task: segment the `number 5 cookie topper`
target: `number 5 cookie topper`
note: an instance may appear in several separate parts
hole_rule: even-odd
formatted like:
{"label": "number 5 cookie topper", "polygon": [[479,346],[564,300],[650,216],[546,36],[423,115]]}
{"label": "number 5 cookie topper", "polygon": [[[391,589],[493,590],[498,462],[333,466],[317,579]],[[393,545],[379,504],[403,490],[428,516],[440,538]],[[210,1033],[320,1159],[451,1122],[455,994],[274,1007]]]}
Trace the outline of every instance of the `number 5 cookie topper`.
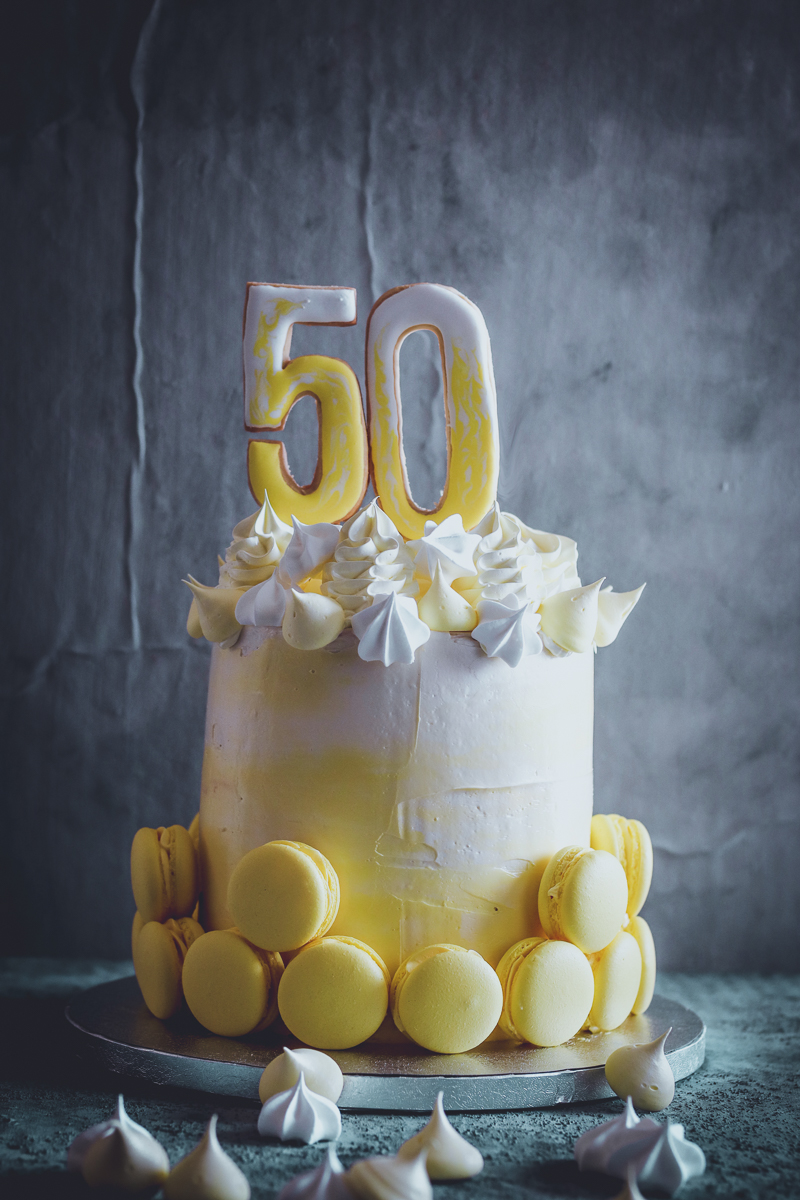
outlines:
{"label": "number 5 cookie topper", "polygon": [[[499,465],[499,444],[495,387],[489,335],[479,308],[454,288],[437,284],[423,283],[396,288],[384,294],[373,307],[367,324],[366,371],[372,481],[384,510],[407,539],[422,537],[427,518],[439,522],[452,514],[461,514],[466,530],[475,526],[495,502]],[[403,445],[399,361],[400,346],[410,333],[424,328],[436,333],[441,351],[449,467],[440,503],[431,510],[421,509],[410,496]]]}
{"label": "number 5 cookie topper", "polygon": [[359,383],[350,365],[339,359],[315,354],[289,359],[293,324],[347,326],[356,323],[356,290],[351,288],[283,285],[248,283],[244,319],[243,358],[246,428],[251,431],[283,429],[293,405],[306,394],[316,399],[319,422],[319,450],[314,478],[308,486],[298,486],[290,471],[284,445],[268,440],[251,440],[248,447],[248,475],[252,494],[260,505],[266,492],[275,511],[288,524],[293,514],[304,523],[341,522],[358,509],[367,486],[367,440]]}

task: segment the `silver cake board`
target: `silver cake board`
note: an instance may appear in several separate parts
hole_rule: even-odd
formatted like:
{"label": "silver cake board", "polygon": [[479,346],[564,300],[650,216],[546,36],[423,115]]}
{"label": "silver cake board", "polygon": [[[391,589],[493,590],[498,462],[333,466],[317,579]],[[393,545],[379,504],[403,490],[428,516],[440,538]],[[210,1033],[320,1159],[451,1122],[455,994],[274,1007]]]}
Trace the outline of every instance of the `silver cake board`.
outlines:
{"label": "silver cake board", "polygon": [[[628,1019],[611,1033],[581,1034],[559,1047],[545,1049],[492,1041],[466,1054],[437,1055],[410,1045],[364,1045],[347,1051],[328,1051],[344,1072],[344,1088],[338,1105],[346,1109],[416,1112],[430,1112],[439,1091],[444,1091],[444,1106],[451,1111],[490,1111],[546,1107],[558,1104],[602,1099],[613,1095],[605,1080],[604,1064],[611,1051],[623,1045],[650,1041],[672,1026],[665,1051],[677,1081],[695,1072],[705,1060],[705,1025],[695,1013],[676,1002],[656,995],[646,1014]],[[233,1039],[210,1035],[185,1011],[165,1023],[153,1017],[146,1008],[134,976],[90,988],[68,1006],[65,1016],[81,1036],[84,1055],[113,1072],[157,1083],[258,1101],[258,1083],[264,1068],[286,1046],[302,1045],[281,1026],[245,1038]]]}

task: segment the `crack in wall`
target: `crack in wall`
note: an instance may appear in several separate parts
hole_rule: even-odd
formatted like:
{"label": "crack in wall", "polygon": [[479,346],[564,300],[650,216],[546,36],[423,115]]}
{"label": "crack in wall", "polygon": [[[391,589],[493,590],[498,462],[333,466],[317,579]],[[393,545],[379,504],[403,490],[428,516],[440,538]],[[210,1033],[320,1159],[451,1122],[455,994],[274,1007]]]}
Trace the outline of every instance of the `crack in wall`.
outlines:
{"label": "crack in wall", "polygon": [[144,390],[142,386],[144,367],[144,350],[142,336],[143,292],[142,254],[144,215],[144,150],[143,137],[145,114],[145,59],[160,12],[162,0],[155,1],[141,29],[131,67],[130,88],[136,112],[134,170],[135,207],[134,212],[134,248],[132,272],[132,287],[134,302],[133,330],[134,356],[132,382],[135,410],[136,438],[136,453],[129,475],[129,523],[126,559],[129,590],[131,642],[135,651],[142,649],[139,609],[139,591],[135,560],[140,522],[141,492],[147,452]]}

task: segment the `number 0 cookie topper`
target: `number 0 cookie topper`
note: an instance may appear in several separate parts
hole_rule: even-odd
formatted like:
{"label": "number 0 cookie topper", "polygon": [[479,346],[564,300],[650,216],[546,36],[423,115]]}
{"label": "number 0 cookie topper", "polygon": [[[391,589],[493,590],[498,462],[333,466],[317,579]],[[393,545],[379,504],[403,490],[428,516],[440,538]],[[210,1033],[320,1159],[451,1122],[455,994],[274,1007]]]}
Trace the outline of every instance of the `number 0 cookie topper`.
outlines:
{"label": "number 0 cookie topper", "polygon": [[[407,539],[423,536],[426,519],[440,520],[459,513],[467,530],[475,526],[495,502],[499,465],[499,445],[494,377],[489,336],[483,317],[477,306],[455,289],[439,284],[422,283],[391,290],[377,301],[368,319],[366,357],[368,410],[373,481],[383,508]],[[410,496],[402,438],[402,409],[399,368],[399,349],[409,333],[424,328],[436,333],[441,351],[448,455],[447,477],[440,503],[432,510],[421,509]]]}
{"label": "number 0 cookie topper", "polygon": [[342,521],[358,509],[367,486],[367,441],[359,383],[351,367],[343,360],[321,355],[308,355],[292,360],[289,356],[293,324],[352,326],[356,321],[356,290],[351,288],[281,285],[250,283],[247,288],[244,321],[243,356],[246,428],[253,431],[283,429],[293,405],[306,394],[315,397],[319,421],[319,451],[314,478],[308,486],[300,487],[291,474],[283,445],[269,440],[251,440],[248,449],[248,471],[251,491],[260,505],[266,492],[277,515],[288,524],[293,515],[305,523]]}

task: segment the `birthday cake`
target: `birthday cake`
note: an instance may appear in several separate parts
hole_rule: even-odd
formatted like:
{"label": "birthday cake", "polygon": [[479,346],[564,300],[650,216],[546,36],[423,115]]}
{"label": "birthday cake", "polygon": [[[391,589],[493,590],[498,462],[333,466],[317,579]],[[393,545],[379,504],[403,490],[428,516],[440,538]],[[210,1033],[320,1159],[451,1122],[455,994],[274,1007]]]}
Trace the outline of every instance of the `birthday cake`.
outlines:
{"label": "birthday cake", "polygon": [[[652,939],[639,913],[649,888],[653,852],[644,826],[617,815],[591,817],[594,651],[612,643],[643,590],[617,594],[601,580],[582,585],[573,540],[534,529],[496,504],[499,457],[495,390],[488,333],[477,306],[449,287],[422,283],[388,292],[373,307],[367,327],[367,427],[356,377],[346,363],[319,355],[289,358],[292,324],[354,324],[353,289],[248,285],[244,330],[245,425],[254,431],[282,428],[293,404],[305,394],[316,397],[321,451],[311,486],[297,487],[280,444],[251,440],[247,468],[258,511],[235,527],[214,587],[190,579],[189,633],[213,642],[199,818],[190,829],[139,830],[133,846],[134,960],[145,1000],[156,1016],[170,1017],[183,1002],[213,1032],[241,1036],[280,1018],[298,1040],[323,1048],[341,1048],[392,1033],[439,1052],[465,1052],[492,1035],[554,1046],[586,1028],[610,1029],[648,1005],[656,972]],[[431,328],[440,342],[447,421],[448,479],[439,506],[427,513],[409,495],[403,448],[398,349],[409,332]],[[376,499],[363,504],[369,477]]]}

